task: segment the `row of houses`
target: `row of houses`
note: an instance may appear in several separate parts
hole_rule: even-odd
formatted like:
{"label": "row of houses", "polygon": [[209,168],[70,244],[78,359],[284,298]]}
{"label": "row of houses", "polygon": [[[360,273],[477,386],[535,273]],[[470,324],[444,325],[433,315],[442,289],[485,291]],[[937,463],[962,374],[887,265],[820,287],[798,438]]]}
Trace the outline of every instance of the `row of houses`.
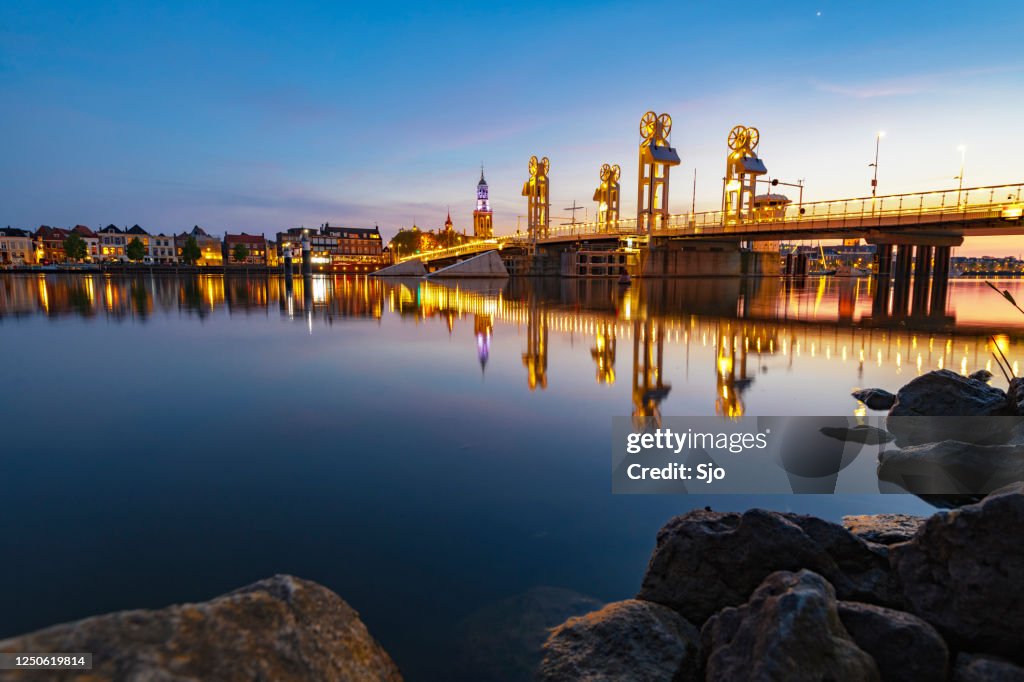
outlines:
{"label": "row of houses", "polygon": [[299,251],[303,237],[310,241],[316,261],[321,264],[381,260],[385,251],[378,228],[353,228],[323,225],[318,229],[294,228],[278,233],[276,241],[266,239],[265,235],[227,234],[222,238],[210,235],[199,226],[177,235],[151,234],[138,225],[122,229],[112,224],[95,231],[81,224],[69,229],[41,225],[35,232],[14,228],[0,228],[0,266],[64,263],[69,260],[65,247],[66,240],[73,234],[78,235],[86,245],[86,262],[128,262],[130,244],[137,239],[144,248],[143,262],[149,264],[175,264],[183,261],[183,250],[190,239],[194,239],[199,249],[198,265],[279,265],[285,249],[292,248]]}

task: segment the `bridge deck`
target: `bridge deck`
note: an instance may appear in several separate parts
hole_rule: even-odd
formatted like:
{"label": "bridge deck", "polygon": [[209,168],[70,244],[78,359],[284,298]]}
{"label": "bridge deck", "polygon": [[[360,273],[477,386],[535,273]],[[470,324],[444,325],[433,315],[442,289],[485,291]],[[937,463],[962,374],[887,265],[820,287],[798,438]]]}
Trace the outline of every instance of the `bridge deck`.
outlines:
{"label": "bridge deck", "polygon": [[[887,236],[906,236],[940,234],[955,236],[990,236],[1024,234],[1024,184],[994,186],[792,204],[771,215],[763,214],[754,219],[741,222],[726,222],[723,211],[714,211],[672,215],[650,233],[652,237],[698,240],[723,239],[738,241],[755,240],[764,241],[869,237],[879,240]],[[537,244],[555,244],[583,239],[602,240],[637,234],[637,219],[624,219],[610,226],[598,223],[578,223],[550,228],[547,236],[537,240]],[[517,234],[409,256],[400,260],[416,258],[431,261],[532,243],[526,235]]]}

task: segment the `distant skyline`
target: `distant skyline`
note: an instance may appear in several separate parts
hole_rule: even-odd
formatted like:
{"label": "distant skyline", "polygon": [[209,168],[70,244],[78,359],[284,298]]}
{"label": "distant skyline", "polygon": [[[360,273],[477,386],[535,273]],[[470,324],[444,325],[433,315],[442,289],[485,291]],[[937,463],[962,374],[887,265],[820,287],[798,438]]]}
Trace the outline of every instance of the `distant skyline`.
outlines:
{"label": "distant skyline", "polygon": [[[648,109],[673,115],[672,142],[684,161],[672,174],[671,212],[688,211],[695,167],[697,210],[719,207],[728,129],[739,123],[760,128],[760,154],[773,178],[806,181],[805,201],[869,195],[876,132],[884,129],[879,162],[879,194],[955,188],[965,145],[964,187],[1024,181],[1024,138],[1016,129],[1024,94],[1024,58],[1016,52],[1024,7],[1011,1],[972,8],[959,3],[790,3],[732,11],[711,3],[398,3],[382,6],[347,3],[130,3],[14,2],[0,4],[0,227],[141,225],[150,231],[176,233],[198,224],[211,232],[274,233],[295,225],[378,225],[387,239],[400,227],[439,228],[450,206],[456,229],[471,231],[476,182],[484,162],[498,234],[513,232],[526,204],[520,193],[531,153],[550,157],[554,223],[569,219],[573,200],[594,214],[593,194],[602,162],[622,165],[623,218],[634,214],[639,117]],[[958,255],[1024,253],[1024,237],[971,239]]]}

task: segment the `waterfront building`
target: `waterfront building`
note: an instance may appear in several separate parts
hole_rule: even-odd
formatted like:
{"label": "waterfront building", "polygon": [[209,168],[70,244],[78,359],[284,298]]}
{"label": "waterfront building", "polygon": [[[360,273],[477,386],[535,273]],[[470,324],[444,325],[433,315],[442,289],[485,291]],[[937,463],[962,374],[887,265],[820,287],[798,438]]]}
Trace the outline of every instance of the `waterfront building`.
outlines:
{"label": "waterfront building", "polygon": [[36,260],[32,236],[28,231],[15,228],[8,227],[0,229],[0,265],[17,265],[34,264]]}
{"label": "waterfront building", "polygon": [[364,228],[333,226],[325,224],[322,229],[322,234],[338,238],[337,255],[348,256],[368,256],[378,258],[382,255],[383,246],[379,228]]}
{"label": "waterfront building", "polygon": [[148,259],[150,244],[150,234],[137,224],[130,228],[126,232],[126,244],[131,244],[133,240],[138,239],[143,245],[145,247],[147,256],[144,258]]}
{"label": "waterfront building", "polygon": [[[250,235],[243,232],[237,235],[225,234],[223,254],[224,262],[229,265],[267,265],[267,241],[263,235]],[[240,243],[248,248],[248,255],[242,262],[235,259],[234,250]]]}
{"label": "waterfront building", "polygon": [[223,253],[221,240],[208,234],[204,229],[197,225],[190,231],[181,233],[174,238],[177,258],[181,261],[182,251],[189,237],[194,238],[200,250],[201,256],[195,265],[204,266],[218,266],[223,265]]}
{"label": "waterfront building", "polygon": [[175,237],[162,234],[149,235],[146,262],[160,264],[171,264],[179,262],[178,260]]}
{"label": "waterfront building", "polygon": [[100,241],[98,235],[88,227],[84,225],[76,225],[71,231],[77,234],[82,238],[86,245],[88,255],[86,260],[96,261],[100,260]]}
{"label": "waterfront building", "polygon": [[43,225],[35,233],[34,237],[36,252],[36,261],[42,263],[63,263],[68,259],[62,242],[71,234],[69,230]]}
{"label": "waterfront building", "polygon": [[493,237],[493,213],[489,204],[489,188],[484,176],[484,171],[481,165],[481,175],[477,187],[476,194],[477,198],[476,207],[473,214],[473,223],[474,237],[481,239],[488,239]]}
{"label": "waterfront building", "polygon": [[129,239],[124,231],[112,224],[110,224],[98,232],[100,247],[100,256],[101,260],[122,261],[126,259],[125,250]]}

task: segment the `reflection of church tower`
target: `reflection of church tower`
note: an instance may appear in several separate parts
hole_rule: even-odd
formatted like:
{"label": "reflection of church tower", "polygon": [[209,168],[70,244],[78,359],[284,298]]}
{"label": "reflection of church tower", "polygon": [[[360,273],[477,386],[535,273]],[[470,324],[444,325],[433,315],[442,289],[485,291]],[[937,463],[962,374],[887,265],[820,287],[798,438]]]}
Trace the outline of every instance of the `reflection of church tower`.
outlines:
{"label": "reflection of church tower", "polygon": [[476,314],[474,317],[474,330],[476,339],[477,351],[482,373],[484,372],[489,356],[493,325],[493,318],[489,315],[484,315]]}
{"label": "reflection of church tower", "polygon": [[616,334],[615,323],[604,322],[598,324],[595,336],[595,346],[590,351],[596,365],[596,376],[598,384],[615,384],[615,372],[614,367],[616,356]]}
{"label": "reflection of church tower", "polygon": [[647,417],[652,417],[656,425],[661,424],[660,404],[667,396],[672,387],[663,381],[664,332],[661,324],[654,326],[650,320],[635,320],[633,332],[633,381],[634,423],[639,427]]}
{"label": "reflection of church tower", "polygon": [[483,166],[481,166],[481,173],[480,180],[477,186],[477,199],[476,208],[473,213],[474,229],[474,237],[481,239],[488,239],[493,237],[493,225],[492,221],[493,215],[489,205],[489,188],[484,177]]}
{"label": "reflection of church tower", "polygon": [[523,364],[528,370],[528,382],[530,390],[535,390],[538,385],[544,390],[547,386],[547,347],[548,335],[546,311],[541,309],[535,297],[530,298],[527,328],[527,351],[522,356]]}

